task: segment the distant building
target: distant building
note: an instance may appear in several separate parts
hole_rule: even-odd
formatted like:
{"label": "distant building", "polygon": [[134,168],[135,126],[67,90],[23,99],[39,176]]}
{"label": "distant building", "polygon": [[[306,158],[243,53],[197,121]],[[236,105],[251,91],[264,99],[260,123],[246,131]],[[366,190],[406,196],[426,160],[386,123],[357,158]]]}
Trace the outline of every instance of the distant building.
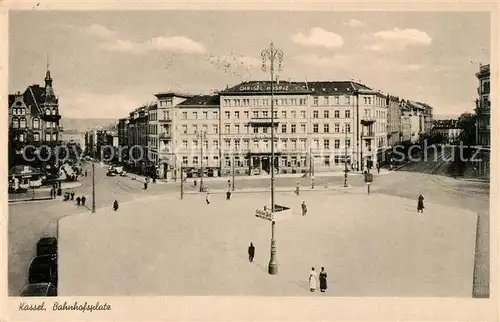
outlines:
{"label": "distant building", "polygon": [[431,133],[434,134],[440,134],[443,138],[443,143],[450,144],[456,144],[459,139],[459,137],[463,130],[458,126],[458,120],[454,119],[447,120],[436,120],[433,125]]}

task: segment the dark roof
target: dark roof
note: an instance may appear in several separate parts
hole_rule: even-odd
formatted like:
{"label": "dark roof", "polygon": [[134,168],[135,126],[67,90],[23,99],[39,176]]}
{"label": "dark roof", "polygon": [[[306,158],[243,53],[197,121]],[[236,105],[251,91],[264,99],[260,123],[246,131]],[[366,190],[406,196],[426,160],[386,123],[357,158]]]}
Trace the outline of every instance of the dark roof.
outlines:
{"label": "dark roof", "polygon": [[203,106],[219,106],[220,102],[219,97],[218,95],[197,95],[199,96],[194,96],[190,98],[179,104],[177,105],[181,107],[194,106],[198,107]]}
{"label": "dark roof", "polygon": [[31,105],[31,113],[34,114],[40,113],[44,113],[41,108],[41,103],[42,105],[45,101],[45,88],[38,85],[30,85],[26,90],[23,95],[25,104],[29,108]]}
{"label": "dark roof", "polygon": [[[221,91],[218,93],[225,94],[255,94],[270,93],[271,89],[271,81],[247,81],[249,82],[244,82],[230,88]],[[281,81],[274,84],[274,93],[279,94],[290,94],[311,93],[311,91],[300,85],[296,83],[290,82]]]}
{"label": "dark roof", "polygon": [[11,94],[9,94],[8,97],[8,107],[10,108],[14,102],[15,100],[15,95]]}
{"label": "dark roof", "polygon": [[305,89],[307,88],[315,94],[321,95],[328,94],[333,94],[352,93],[358,90],[372,90],[372,89],[362,84],[350,81],[314,81],[310,82],[292,82],[298,85]]}
{"label": "dark roof", "polygon": [[178,92],[160,92],[153,95],[155,96],[159,99],[167,97],[174,97],[189,98],[194,96],[190,94],[188,94]]}

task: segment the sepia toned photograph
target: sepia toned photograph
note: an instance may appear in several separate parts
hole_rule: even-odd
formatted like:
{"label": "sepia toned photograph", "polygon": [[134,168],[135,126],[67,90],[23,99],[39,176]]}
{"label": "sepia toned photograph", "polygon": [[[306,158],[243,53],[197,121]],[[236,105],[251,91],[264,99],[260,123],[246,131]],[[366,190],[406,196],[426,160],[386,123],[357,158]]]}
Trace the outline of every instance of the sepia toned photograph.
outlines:
{"label": "sepia toned photograph", "polygon": [[[8,13],[8,172],[7,288],[9,297],[212,296],[304,297],[309,298],[368,297],[490,299],[490,268],[491,96],[491,49],[490,11],[316,11],[224,10],[87,11],[13,10]],[[59,302],[58,310],[82,310],[71,302]]]}

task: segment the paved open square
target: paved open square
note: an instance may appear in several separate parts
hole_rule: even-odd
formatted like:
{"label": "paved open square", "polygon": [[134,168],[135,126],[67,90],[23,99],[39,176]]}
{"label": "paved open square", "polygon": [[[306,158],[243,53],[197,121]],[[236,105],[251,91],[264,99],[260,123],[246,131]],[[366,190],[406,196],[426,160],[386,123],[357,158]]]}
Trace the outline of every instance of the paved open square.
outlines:
{"label": "paved open square", "polygon": [[[226,201],[223,194],[213,194],[209,206],[205,202],[205,194],[187,195],[181,200],[174,196],[153,196],[122,203],[115,213],[111,208],[99,209],[95,214],[87,213],[65,217],[60,220],[58,230],[60,259],[59,266],[59,294],[64,296],[243,295],[274,296],[309,296],[308,275],[310,268],[324,266],[328,274],[328,289],[326,293],[315,292],[313,296],[424,296],[471,297],[477,220],[477,214],[466,210],[427,203],[424,214],[416,214],[416,200],[375,193],[367,196],[364,189],[356,188],[350,190],[303,192],[299,197],[291,193],[276,193],[276,204],[292,207],[292,215],[285,218],[277,218],[276,233],[279,274],[272,276],[267,273],[271,228],[271,222],[254,217],[255,210],[271,203],[269,193],[234,193],[231,201]],[[255,263],[248,262],[247,248],[251,241],[256,247]],[[308,215],[302,216],[299,209],[303,200],[308,204]]]}

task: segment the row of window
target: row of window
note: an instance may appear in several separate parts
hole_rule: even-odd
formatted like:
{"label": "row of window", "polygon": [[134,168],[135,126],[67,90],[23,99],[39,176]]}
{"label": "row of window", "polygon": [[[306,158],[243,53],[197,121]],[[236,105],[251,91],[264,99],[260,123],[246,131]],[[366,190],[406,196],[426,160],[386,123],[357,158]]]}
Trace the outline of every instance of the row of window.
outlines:
{"label": "row of window", "polygon": [[[12,120],[11,127],[15,129],[20,128],[22,129],[27,128],[27,119],[23,117],[19,118],[19,119],[15,117]],[[35,129],[40,129],[40,119],[36,118],[35,118],[33,119],[32,120],[32,128]],[[45,124],[45,128],[56,128],[57,124],[57,122],[51,121],[46,121]]]}
{"label": "row of window", "polygon": [[[199,114],[197,111],[193,111],[191,115],[193,116],[190,118],[189,119],[195,119],[193,120],[200,119],[209,119],[209,111],[202,111],[199,116]],[[181,115],[182,115],[182,119],[184,120],[188,119],[188,111],[183,111]],[[211,115],[212,117],[212,119],[218,119],[218,111],[212,111]],[[165,119],[169,119],[170,116],[169,116],[168,112],[166,112],[165,117]]]}
{"label": "row of window", "polygon": [[[223,99],[224,106],[271,106],[271,99]],[[307,105],[307,98],[282,98],[280,99],[274,99],[274,105],[277,106],[298,106],[298,105],[302,106]]]}
{"label": "row of window", "polygon": [[[46,133],[45,136],[45,141],[57,141],[57,134],[55,133]],[[23,142],[26,140],[26,135],[22,133],[17,136],[18,141]],[[33,140],[36,142],[40,141],[40,133],[33,133]]]}
{"label": "row of window", "polygon": [[[13,108],[12,110],[12,114],[15,115],[26,115],[26,111],[27,112],[25,108]],[[48,108],[45,110],[45,114],[48,115],[56,115],[57,113],[57,108],[51,108],[53,109]]]}
{"label": "row of window", "polygon": [[[270,133],[270,127],[252,127],[252,132],[250,130],[250,125],[247,123],[243,125],[243,133],[241,130],[241,124],[233,124],[232,129],[230,124],[224,124],[224,133],[229,134],[252,133],[257,134],[262,133]],[[335,123],[332,128],[330,124],[323,124],[321,133],[345,133],[344,131],[351,133],[351,123],[345,123],[341,130],[341,123]],[[300,123],[298,128],[296,124],[281,124],[280,129],[280,133],[306,133],[307,123]],[[320,133],[320,124],[316,123],[312,125],[312,133]],[[188,134],[188,124],[182,124],[182,134]],[[219,129],[217,124],[213,124],[211,133],[218,134]],[[194,124],[190,126],[192,130],[190,133],[198,133],[198,125]],[[201,132],[208,133],[208,125],[202,125]]]}
{"label": "row of window", "polygon": [[[275,139],[275,147],[278,149],[297,149],[305,150],[307,147],[307,139],[280,139],[279,141]],[[320,139],[313,139],[311,149],[330,149],[331,147],[330,142],[333,142],[333,147],[336,149],[340,149],[341,145],[341,140],[339,139],[332,140],[328,139],[322,139],[321,142],[323,143],[320,147]],[[224,139],[224,149],[230,149],[234,146],[237,151],[242,148],[246,150],[250,149],[250,139],[244,139],[242,140],[238,139],[232,140]],[[252,149],[270,149],[270,140],[252,140]],[[200,148],[198,140],[191,140],[191,149],[195,150]],[[351,139],[344,139],[344,145],[342,148],[351,148]],[[189,144],[188,140],[183,140],[181,148],[185,150],[189,149]],[[212,140],[212,149],[219,149],[219,140]],[[209,148],[209,141],[205,140],[203,143],[203,148],[208,151]]]}
{"label": "row of window", "polygon": [[[281,167],[303,167],[307,166],[308,162],[307,163],[308,157],[306,156],[281,156],[279,159],[279,163]],[[315,154],[314,159],[314,163],[324,165],[330,165],[332,158],[335,165],[343,164],[347,160],[348,164],[350,162],[350,158],[348,155],[347,158],[343,155],[334,155],[333,158],[329,155],[320,156]],[[250,159],[244,157],[234,156],[234,167],[249,167],[250,163]],[[189,156],[182,156],[182,163],[185,167],[189,165]],[[197,166],[200,160],[198,156],[193,156],[191,165]],[[224,162],[224,166],[228,167],[232,166],[230,157],[225,157]],[[212,156],[213,164],[217,165],[219,160],[219,156]],[[204,165],[208,164],[209,157],[204,155],[203,160]]]}

